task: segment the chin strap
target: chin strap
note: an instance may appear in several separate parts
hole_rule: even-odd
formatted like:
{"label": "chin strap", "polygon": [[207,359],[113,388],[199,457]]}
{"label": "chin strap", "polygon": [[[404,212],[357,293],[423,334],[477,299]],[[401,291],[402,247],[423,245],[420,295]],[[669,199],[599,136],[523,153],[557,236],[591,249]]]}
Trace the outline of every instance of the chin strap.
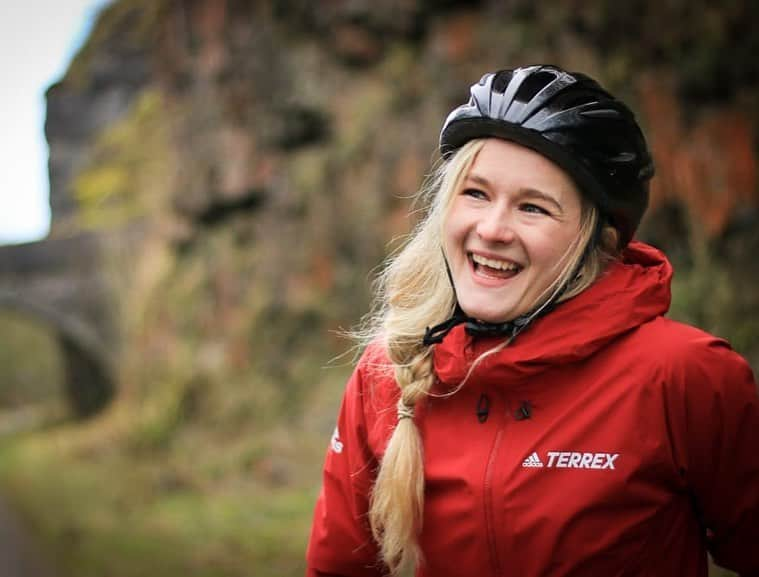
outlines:
{"label": "chin strap", "polygon": [[435,326],[426,328],[423,340],[424,346],[441,343],[447,334],[457,325],[464,324],[467,334],[477,337],[492,337],[503,336],[507,337],[510,344],[516,337],[521,332],[536,318],[552,309],[560,293],[550,303],[546,303],[533,312],[525,314],[512,320],[501,323],[489,323],[467,316],[457,303],[454,313],[451,318]]}
{"label": "chin strap", "polygon": [[432,327],[426,327],[423,339],[423,345],[428,346],[442,342],[445,336],[457,325],[468,322],[470,319],[460,308],[457,304],[453,315],[447,320]]}

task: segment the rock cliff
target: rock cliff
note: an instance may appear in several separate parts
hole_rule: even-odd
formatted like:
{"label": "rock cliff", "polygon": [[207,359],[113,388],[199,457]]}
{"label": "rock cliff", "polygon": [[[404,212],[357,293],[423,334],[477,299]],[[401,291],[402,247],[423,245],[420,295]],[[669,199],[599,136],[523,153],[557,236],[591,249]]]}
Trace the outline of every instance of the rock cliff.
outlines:
{"label": "rock cliff", "polygon": [[741,312],[759,308],[755,287],[759,274],[751,256],[757,251],[757,153],[759,66],[753,56],[759,46],[749,24],[759,17],[755,3],[737,1],[719,9],[704,0],[663,3],[647,0],[610,7],[605,1],[554,3],[549,9],[524,0],[467,2],[422,0],[354,1],[117,0],[103,11],[94,32],[64,79],[47,92],[53,236],[83,229],[101,231],[109,241],[105,266],[116,274],[126,358],[142,359],[127,381],[139,384],[146,363],[165,364],[181,350],[207,371],[262,371],[302,392],[301,376],[285,359],[297,351],[339,349],[325,331],[354,323],[367,307],[369,272],[411,225],[408,200],[430,168],[439,126],[447,111],[465,98],[469,84],[489,69],[546,60],[594,74],[633,105],[648,133],[657,162],[651,209],[640,235],[668,250],[679,268],[675,313],[727,336],[755,362],[759,359],[759,330]]}

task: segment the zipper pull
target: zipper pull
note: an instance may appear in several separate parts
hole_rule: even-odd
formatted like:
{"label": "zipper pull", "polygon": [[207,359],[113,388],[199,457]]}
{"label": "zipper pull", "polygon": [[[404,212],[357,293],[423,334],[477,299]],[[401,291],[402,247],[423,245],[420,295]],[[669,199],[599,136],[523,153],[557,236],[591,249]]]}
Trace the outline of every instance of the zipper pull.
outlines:
{"label": "zipper pull", "polygon": [[521,401],[519,408],[515,411],[514,416],[515,420],[520,421],[525,420],[530,418],[532,413],[532,409],[531,405],[529,401]]}

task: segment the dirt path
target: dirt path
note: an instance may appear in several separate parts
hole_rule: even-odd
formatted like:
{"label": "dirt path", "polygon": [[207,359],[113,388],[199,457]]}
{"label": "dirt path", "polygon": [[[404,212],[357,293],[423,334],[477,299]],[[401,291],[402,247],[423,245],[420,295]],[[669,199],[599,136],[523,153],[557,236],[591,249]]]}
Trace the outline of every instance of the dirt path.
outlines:
{"label": "dirt path", "polygon": [[56,573],[50,564],[43,560],[38,549],[34,545],[33,541],[29,537],[20,519],[9,507],[5,500],[0,497],[0,577],[56,577]]}

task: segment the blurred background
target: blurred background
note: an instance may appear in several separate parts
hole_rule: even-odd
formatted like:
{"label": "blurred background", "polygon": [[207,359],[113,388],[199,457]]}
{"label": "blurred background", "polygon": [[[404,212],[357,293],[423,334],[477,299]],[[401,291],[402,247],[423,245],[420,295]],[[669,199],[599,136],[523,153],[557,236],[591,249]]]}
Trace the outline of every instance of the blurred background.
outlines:
{"label": "blurred background", "polygon": [[[545,61],[592,74],[633,107],[646,131],[657,163],[650,210],[638,236],[665,250],[675,264],[673,316],[727,338],[755,367],[759,367],[759,215],[758,211],[759,101],[759,4],[746,0],[557,1],[353,0],[118,0],[103,3],[69,68],[46,92],[45,133],[49,147],[51,229],[43,240],[0,246],[0,497],[11,505],[53,573],[64,576],[293,576],[303,574],[303,556],[323,458],[351,361],[350,344],[337,333],[356,324],[368,307],[372,272],[413,223],[409,202],[434,160],[437,135],[447,112],[468,98],[468,87],[488,70]],[[28,193],[21,186],[10,202],[19,202]]]}

